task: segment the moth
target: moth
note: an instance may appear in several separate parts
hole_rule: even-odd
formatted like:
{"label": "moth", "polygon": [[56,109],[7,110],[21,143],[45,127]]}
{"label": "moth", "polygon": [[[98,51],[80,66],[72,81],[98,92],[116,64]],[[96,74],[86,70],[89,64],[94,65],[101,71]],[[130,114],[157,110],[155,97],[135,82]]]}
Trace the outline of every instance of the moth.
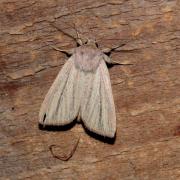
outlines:
{"label": "moth", "polygon": [[76,119],[84,124],[87,129],[99,135],[111,138],[115,137],[116,129],[116,119],[115,106],[112,91],[109,73],[107,67],[106,63],[111,64],[115,64],[115,62],[107,55],[120,46],[112,49],[108,48],[103,50],[98,49],[97,43],[95,41],[89,40],[84,43],[78,38],[80,46],[69,50],[62,50],[52,46],[55,49],[66,54],[71,55],[57,76],[51,87],[48,92],[41,106],[39,117],[39,123],[45,126],[46,125],[61,126],[69,124]]}

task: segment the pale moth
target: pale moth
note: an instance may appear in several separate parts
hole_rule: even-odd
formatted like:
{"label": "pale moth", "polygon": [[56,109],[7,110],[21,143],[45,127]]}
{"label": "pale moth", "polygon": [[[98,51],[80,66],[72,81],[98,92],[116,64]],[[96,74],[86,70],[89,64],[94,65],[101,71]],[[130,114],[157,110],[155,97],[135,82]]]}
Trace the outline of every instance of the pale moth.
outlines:
{"label": "pale moth", "polygon": [[44,126],[49,125],[61,126],[66,125],[70,123],[76,119],[82,121],[87,129],[99,135],[111,138],[115,137],[116,129],[116,119],[115,106],[113,98],[111,85],[109,73],[107,68],[106,63],[113,64],[121,64],[119,63],[115,63],[107,54],[111,52],[120,46],[110,49],[101,50],[97,48],[97,43],[89,40],[84,43],[78,36],[76,39],[80,46],[71,50],[61,50],[51,46],[55,49],[61,52],[71,55],[71,56],[64,65],[53,83],[46,96],[41,106],[39,117],[39,123]]}

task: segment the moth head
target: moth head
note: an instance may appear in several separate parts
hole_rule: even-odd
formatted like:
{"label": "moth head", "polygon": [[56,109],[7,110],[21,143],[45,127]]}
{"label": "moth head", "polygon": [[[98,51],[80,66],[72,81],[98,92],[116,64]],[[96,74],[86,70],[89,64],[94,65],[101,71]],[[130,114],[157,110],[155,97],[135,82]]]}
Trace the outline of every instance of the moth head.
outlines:
{"label": "moth head", "polygon": [[94,48],[98,48],[98,44],[97,44],[96,40],[91,39],[87,39],[84,44],[84,45]]}
{"label": "moth head", "polygon": [[75,25],[74,24],[74,29],[76,33],[76,37],[74,39],[76,40],[77,46],[89,46],[93,48],[98,48],[98,45],[95,39],[93,38],[91,38],[91,39],[85,36],[80,32],[78,31]]}

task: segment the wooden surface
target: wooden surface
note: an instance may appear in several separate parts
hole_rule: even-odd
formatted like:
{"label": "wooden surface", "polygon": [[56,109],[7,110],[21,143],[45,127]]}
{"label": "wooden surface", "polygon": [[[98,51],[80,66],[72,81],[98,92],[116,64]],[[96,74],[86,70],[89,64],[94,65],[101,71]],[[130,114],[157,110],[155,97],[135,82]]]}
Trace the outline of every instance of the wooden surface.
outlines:
{"label": "wooden surface", "polygon": [[[180,0],[174,0],[95,0],[76,1],[49,0],[0,0],[0,7],[0,135],[0,179],[72,179],[78,179],[153,180],[180,180],[180,75]],[[75,32],[71,26],[74,22],[78,27],[79,31],[89,38],[96,37],[100,48],[111,47],[122,43],[126,43],[121,52],[113,53],[112,58],[117,61],[124,63],[133,63],[133,66],[115,66],[110,69],[110,73],[117,114],[117,134],[114,142],[88,134],[79,123],[63,132],[59,129],[40,130],[38,126],[38,112],[44,97],[57,74],[66,60],[66,56],[52,49],[46,43],[53,44],[60,48],[68,49],[76,46],[75,42],[50,25],[49,22],[53,22],[60,28],[75,36]],[[55,150],[57,154],[68,153],[73,147],[80,135],[80,142],[74,156],[66,163],[52,157],[48,147],[53,144],[61,146]]]}

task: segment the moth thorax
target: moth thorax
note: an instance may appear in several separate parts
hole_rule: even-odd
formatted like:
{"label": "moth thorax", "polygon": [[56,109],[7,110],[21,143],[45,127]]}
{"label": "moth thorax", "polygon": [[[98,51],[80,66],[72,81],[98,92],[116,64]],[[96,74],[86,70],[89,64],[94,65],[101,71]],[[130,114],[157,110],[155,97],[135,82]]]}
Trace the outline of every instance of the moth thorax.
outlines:
{"label": "moth thorax", "polygon": [[82,70],[82,71],[91,72],[95,71],[97,68],[101,59],[102,59],[102,55],[103,55],[100,50],[86,47],[82,47],[77,49],[74,55],[74,60],[76,68],[78,68]]}

